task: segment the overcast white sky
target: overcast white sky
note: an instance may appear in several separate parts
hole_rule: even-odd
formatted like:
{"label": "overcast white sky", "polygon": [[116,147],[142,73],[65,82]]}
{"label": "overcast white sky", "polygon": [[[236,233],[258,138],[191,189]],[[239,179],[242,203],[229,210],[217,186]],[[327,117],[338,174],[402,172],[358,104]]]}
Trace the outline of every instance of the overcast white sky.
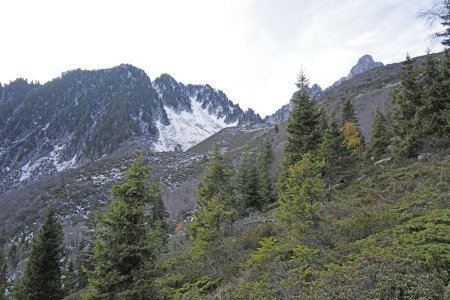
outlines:
{"label": "overcast white sky", "polygon": [[146,71],[152,80],[162,73],[168,73],[183,83],[208,84],[224,91],[232,101],[244,108],[250,107],[263,116],[272,113],[282,105],[288,102],[295,89],[294,83],[296,75],[302,66],[312,83],[318,83],[324,88],[348,73],[359,57],[370,53],[375,60],[387,63],[402,61],[407,53],[413,56],[425,54],[427,47],[434,52],[441,51],[439,41],[433,40],[432,34],[437,28],[429,28],[417,16],[418,10],[431,6],[432,0],[192,0],[129,0],[125,1],[73,0],[8,1],[1,0],[0,82],[6,83],[19,77],[45,82],[60,75],[64,71],[79,68],[88,69],[109,68],[122,63],[130,63]]}

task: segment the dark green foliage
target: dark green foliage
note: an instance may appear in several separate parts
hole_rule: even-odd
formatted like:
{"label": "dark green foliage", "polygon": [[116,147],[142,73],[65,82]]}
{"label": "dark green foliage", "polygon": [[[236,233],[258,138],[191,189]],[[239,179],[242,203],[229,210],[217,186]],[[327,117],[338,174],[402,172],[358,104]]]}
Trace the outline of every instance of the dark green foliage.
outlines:
{"label": "dark green foliage", "polygon": [[62,228],[58,221],[54,211],[50,209],[46,218],[42,226],[33,239],[22,283],[21,296],[19,299],[63,299],[61,261],[63,253],[63,237]]}
{"label": "dark green foliage", "polygon": [[126,174],[126,180],[123,184],[114,186],[112,190],[112,199],[109,207],[106,212],[99,217],[94,238],[93,257],[94,270],[88,271],[89,282],[91,289],[83,296],[87,299],[117,298],[124,299],[150,299],[153,292],[153,276],[151,271],[154,267],[155,261],[158,255],[165,248],[166,235],[165,220],[166,214],[163,209],[161,193],[157,184],[147,185],[146,180],[150,169],[143,165],[142,157],[138,157]]}
{"label": "dark green foliage", "polygon": [[260,185],[259,184],[258,168],[257,159],[254,155],[250,154],[244,154],[241,165],[237,174],[236,183],[237,192],[237,196],[239,199],[239,206],[245,208],[252,207],[261,208],[262,204],[260,200],[259,189]]}
{"label": "dark green foliage", "polygon": [[77,283],[76,270],[74,264],[71,259],[69,260],[64,267],[63,273],[64,275],[63,287],[64,295],[69,295],[76,291],[78,288]]}
{"label": "dark green foliage", "polygon": [[213,197],[198,211],[194,215],[195,221],[190,224],[188,228],[189,234],[194,239],[193,257],[196,259],[200,258],[206,251],[216,249],[218,245],[223,244],[228,233],[232,218],[235,212],[229,209],[221,203],[221,202],[217,197]]}
{"label": "dark green foliage", "polygon": [[438,13],[438,16],[441,20],[441,24],[444,28],[444,31],[441,32],[436,34],[437,36],[443,38],[442,43],[446,48],[450,48],[450,1],[448,0],[441,0],[441,5],[442,5],[441,9]]}
{"label": "dark green foliage", "polygon": [[291,100],[293,105],[293,109],[289,118],[287,127],[288,137],[285,149],[285,157],[284,164],[286,167],[291,165],[301,159],[301,153],[312,152],[317,150],[317,146],[320,142],[320,130],[319,125],[320,123],[319,118],[320,114],[317,109],[315,101],[311,101],[305,89],[298,90],[300,91],[295,92]]}
{"label": "dark green foliage", "polygon": [[355,114],[352,102],[350,99],[346,99],[345,101],[342,109],[341,124],[343,124],[346,122],[351,122],[357,125],[358,125],[358,119],[356,114]]}
{"label": "dark green foliage", "polygon": [[258,158],[259,168],[259,185],[258,189],[259,203],[259,207],[263,208],[275,201],[274,188],[274,181],[270,174],[270,173],[274,158],[274,155],[272,147],[272,139],[266,139],[263,146]]}
{"label": "dark green foliage", "polygon": [[315,160],[311,153],[306,153],[300,161],[289,167],[285,183],[285,190],[279,194],[279,208],[277,212],[278,217],[293,236],[303,233],[306,229],[317,226],[322,216],[325,199],[325,183],[322,178],[322,170],[325,166],[323,162]]}
{"label": "dark green foliage", "polygon": [[8,258],[10,266],[13,268],[14,268],[18,265],[19,261],[19,256],[17,247],[15,243],[13,243],[9,250],[8,254]]}
{"label": "dark green foliage", "polygon": [[330,188],[335,184],[343,180],[352,173],[352,166],[354,166],[357,159],[349,148],[345,144],[343,134],[339,129],[335,120],[331,119],[327,128],[323,135],[322,142],[319,147],[318,157],[323,160],[324,164],[323,174],[327,184],[328,188]]}
{"label": "dark green foliage", "polygon": [[220,152],[216,146],[213,151],[213,155],[210,163],[204,176],[203,176],[201,185],[199,188],[198,193],[197,204],[201,207],[205,206],[208,202],[208,201],[214,197],[218,197],[220,201],[228,205],[236,206],[240,207],[240,204],[236,202],[233,196],[232,182],[231,181],[234,173],[231,165],[224,156]]}
{"label": "dark green foliage", "polygon": [[401,87],[394,93],[393,102],[398,105],[394,115],[395,121],[395,131],[397,135],[394,150],[395,157],[414,157],[420,152],[435,152],[437,148],[447,147],[449,143],[448,135],[449,137],[448,123],[450,111],[448,103],[450,98],[448,55],[446,52],[438,63],[430,54],[427,55],[425,67],[422,71],[417,70],[413,65],[413,61],[408,57],[404,63],[404,67],[401,77]]}
{"label": "dark green foliage", "polygon": [[385,117],[381,112],[377,111],[375,117],[372,130],[372,136],[368,150],[370,155],[376,160],[381,159],[384,155],[388,153],[388,147],[390,144],[390,135],[388,129],[387,119]]}

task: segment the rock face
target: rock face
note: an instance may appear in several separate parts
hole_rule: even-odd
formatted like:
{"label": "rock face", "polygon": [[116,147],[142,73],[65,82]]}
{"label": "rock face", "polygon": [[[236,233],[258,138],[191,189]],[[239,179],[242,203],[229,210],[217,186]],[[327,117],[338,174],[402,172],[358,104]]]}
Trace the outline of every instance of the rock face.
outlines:
{"label": "rock face", "polygon": [[[337,80],[334,84],[323,91],[321,87],[317,84],[312,85],[308,90],[308,94],[313,100],[318,100],[327,94],[330,94],[330,90],[337,88],[343,83],[354,78],[356,76],[367,71],[380,67],[385,66],[380,62],[375,62],[371,55],[363,55],[358,61],[356,65],[352,67],[348,75]],[[289,117],[291,109],[293,104],[289,103],[284,105],[273,114],[265,117],[264,121],[270,124],[278,124],[287,121]]]}
{"label": "rock face", "polygon": [[48,175],[112,153],[131,144],[138,144],[152,151],[164,151],[185,150],[224,128],[240,124],[252,124],[261,122],[261,118],[251,110],[245,112],[237,105],[230,101],[224,93],[207,85],[183,85],[167,74],[162,75],[152,82],[144,71],[130,65],[121,65],[110,69],[88,71],[79,69],[63,73],[60,77],[42,85],[38,83],[29,83],[25,80],[18,79],[5,85],[0,85],[0,193],[6,190],[5,186],[16,187],[43,175]]}
{"label": "rock face", "polygon": [[318,99],[323,95],[323,91],[319,84],[314,84],[310,87],[308,91],[308,95],[312,98],[317,100]]}
{"label": "rock face", "polygon": [[354,78],[357,75],[375,68],[384,66],[385,65],[381,62],[375,62],[371,55],[365,55],[360,58],[359,59],[356,65],[352,67],[349,73],[346,77],[343,77],[336,81],[331,87],[335,87],[339,85],[343,82],[350,79]]}
{"label": "rock face", "polygon": [[352,67],[349,74],[347,75],[347,79],[350,79],[359,74],[364,72],[375,68],[384,66],[385,65],[381,62],[375,62],[372,57],[371,55],[363,55],[358,61],[356,65]]}

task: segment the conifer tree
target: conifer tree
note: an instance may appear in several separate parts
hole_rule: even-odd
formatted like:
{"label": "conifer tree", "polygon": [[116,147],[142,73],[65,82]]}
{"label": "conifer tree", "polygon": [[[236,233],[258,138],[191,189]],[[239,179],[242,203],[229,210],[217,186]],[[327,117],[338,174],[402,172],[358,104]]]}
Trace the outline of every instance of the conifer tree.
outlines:
{"label": "conifer tree", "polygon": [[388,151],[388,147],[390,143],[390,138],[387,126],[387,120],[381,112],[377,111],[376,113],[374,122],[372,128],[372,136],[369,147],[369,153],[373,158],[377,160],[382,158]]}
{"label": "conifer tree", "polygon": [[114,186],[112,190],[112,199],[110,205],[105,213],[99,216],[94,237],[93,254],[92,258],[94,267],[88,274],[88,279],[91,289],[84,295],[84,299],[153,299],[153,278],[147,268],[152,269],[156,258],[165,246],[166,232],[164,219],[167,215],[163,209],[161,194],[158,184],[148,186],[146,182],[150,167],[144,166],[142,158],[140,155],[125,175],[126,180],[123,184]]}
{"label": "conifer tree", "polygon": [[439,96],[440,102],[445,102],[442,109],[440,118],[443,125],[443,127],[440,132],[443,137],[447,137],[450,136],[450,101],[447,100],[450,99],[450,48],[444,52],[444,54],[441,59],[439,66],[439,75],[437,80],[440,84],[440,89]]}
{"label": "conifer tree", "polygon": [[324,162],[324,170],[323,168],[324,175],[328,188],[330,188],[336,183],[348,176],[352,170],[352,166],[355,161],[355,157],[345,144],[344,137],[342,133],[339,129],[333,117],[329,122],[328,127],[323,136],[322,142],[319,147],[318,155]]}
{"label": "conifer tree", "polygon": [[312,152],[317,151],[317,146],[320,142],[320,134],[319,121],[320,112],[318,112],[315,101],[311,101],[307,93],[308,81],[304,73],[300,73],[297,84],[296,84],[299,89],[293,96],[291,100],[293,108],[288,121],[287,128],[288,136],[285,148],[285,155],[284,164],[285,168],[293,164],[297,161],[301,159],[301,153]]}
{"label": "conifer tree", "polygon": [[273,162],[274,155],[272,147],[272,143],[271,139],[266,139],[260,154],[258,158],[259,164],[259,187],[258,191],[259,201],[259,207],[262,208],[273,202],[275,200],[273,183],[272,179],[270,175],[270,169]]}
{"label": "conifer tree", "polygon": [[61,271],[61,260],[63,253],[63,235],[62,228],[58,221],[53,209],[50,209],[46,217],[42,226],[36,234],[33,240],[23,278],[21,292],[24,299],[56,299],[63,299]]}
{"label": "conifer tree", "polygon": [[199,207],[205,206],[208,201],[214,197],[217,197],[225,204],[234,206],[239,205],[234,201],[232,185],[231,181],[233,176],[233,170],[231,165],[221,153],[216,146],[213,151],[213,156],[204,176],[203,176],[201,184],[198,191],[197,203]]}
{"label": "conifer tree", "polygon": [[395,124],[395,131],[397,135],[396,141],[394,149],[394,154],[398,157],[412,157],[416,155],[418,150],[420,147],[420,135],[416,125],[416,116],[417,110],[422,104],[422,94],[420,85],[418,72],[413,65],[414,61],[408,56],[403,64],[403,69],[400,75],[401,83],[400,87],[393,95],[392,101],[397,104],[397,108],[394,114]]}
{"label": "conifer tree", "polygon": [[254,155],[250,156],[247,152],[243,157],[242,162],[237,175],[237,180],[236,184],[238,196],[240,200],[240,204],[244,208],[253,207],[260,208],[259,192],[259,183],[257,163],[256,159]]}
{"label": "conifer tree", "polygon": [[322,217],[323,211],[325,184],[322,178],[322,170],[324,166],[324,162],[315,160],[311,153],[304,153],[301,160],[288,168],[286,179],[286,185],[285,190],[280,193],[279,202],[279,208],[276,214],[287,230],[291,232],[293,236],[297,236],[307,229],[318,225]]}
{"label": "conifer tree", "polygon": [[439,136],[440,131],[445,127],[441,122],[442,121],[440,117],[445,104],[445,100],[440,98],[440,88],[441,82],[435,79],[439,78],[438,64],[432,55],[428,52],[424,71],[420,79],[420,84],[422,87],[422,105],[417,108],[416,119],[416,130],[420,130],[420,134],[422,137]]}
{"label": "conifer tree", "polygon": [[194,214],[195,221],[189,224],[188,229],[189,235],[193,238],[194,244],[194,248],[192,253],[194,258],[200,258],[205,251],[213,251],[215,247],[223,243],[228,231],[227,224],[229,226],[235,213],[233,209],[227,208],[217,196],[215,196],[207,202],[201,209]]}
{"label": "conifer tree", "polygon": [[343,106],[342,110],[341,123],[342,125],[347,122],[349,122],[354,123],[357,127],[359,122],[356,114],[354,111],[353,105],[351,100],[350,99],[346,99]]}

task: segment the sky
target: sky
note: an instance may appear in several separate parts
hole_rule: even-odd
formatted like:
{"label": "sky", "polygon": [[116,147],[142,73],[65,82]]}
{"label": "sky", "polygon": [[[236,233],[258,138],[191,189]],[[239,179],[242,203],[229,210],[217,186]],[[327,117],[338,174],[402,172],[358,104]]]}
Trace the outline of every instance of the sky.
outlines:
{"label": "sky", "polygon": [[311,83],[319,83],[324,89],[346,74],[362,55],[369,54],[376,60],[386,64],[403,61],[407,53],[412,56],[424,55],[429,48],[432,52],[443,51],[440,42],[432,37],[439,28],[427,26],[425,21],[417,17],[418,11],[432,6],[433,0],[192,0],[129,0],[125,1],[109,0],[0,0],[2,13],[0,20],[0,83],[7,83],[19,77],[44,83],[71,69],[93,69],[110,68],[123,63],[128,63],[144,70],[152,80],[166,72],[185,84],[208,84],[225,92],[230,99],[245,109],[251,108],[263,116],[273,113],[284,104],[288,103],[295,88],[296,75],[303,69]]}

